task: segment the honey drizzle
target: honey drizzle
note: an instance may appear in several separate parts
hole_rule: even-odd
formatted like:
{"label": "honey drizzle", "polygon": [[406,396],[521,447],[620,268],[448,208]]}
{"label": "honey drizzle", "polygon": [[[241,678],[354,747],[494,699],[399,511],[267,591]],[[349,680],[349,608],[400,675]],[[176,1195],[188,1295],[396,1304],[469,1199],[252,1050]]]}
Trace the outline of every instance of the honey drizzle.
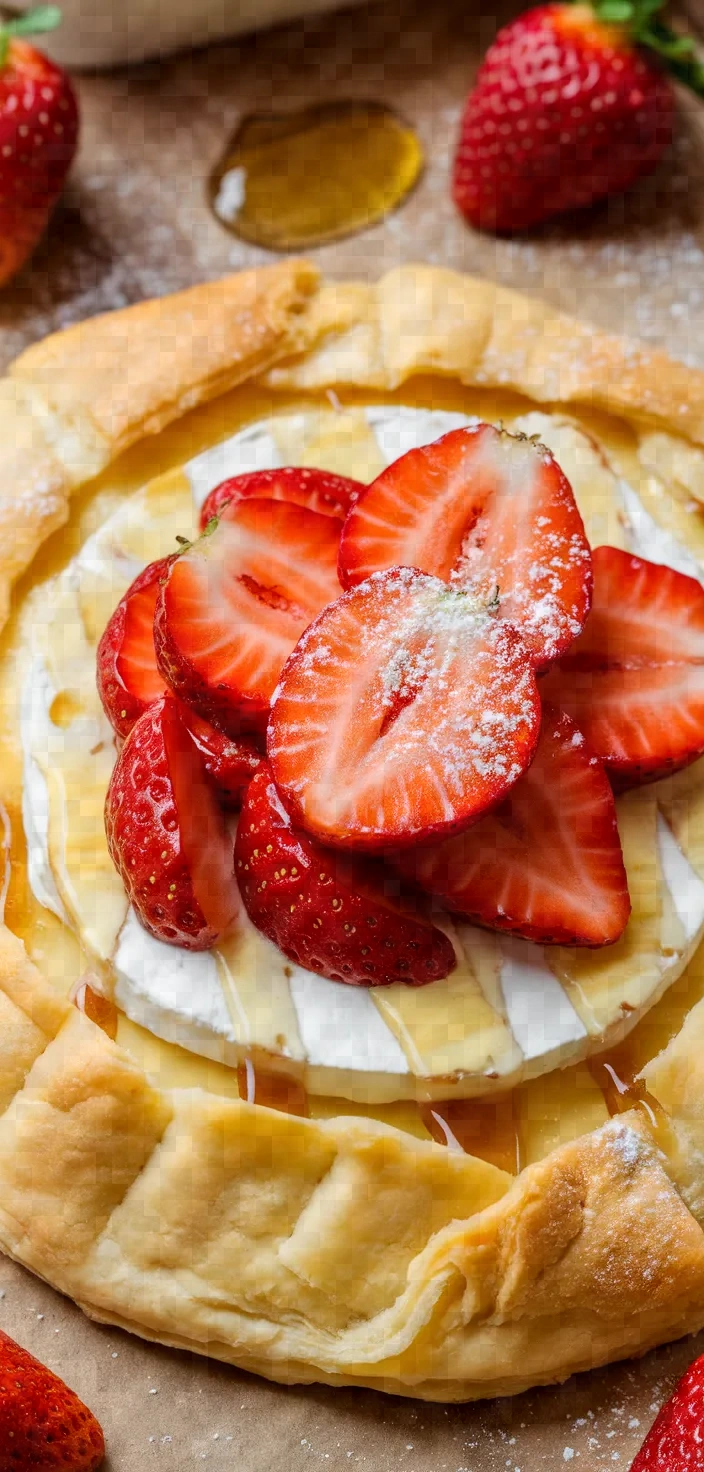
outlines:
{"label": "honey drizzle", "polygon": [[632,1055],[629,1051],[628,1042],[608,1054],[595,1055],[587,1060],[590,1072],[601,1091],[609,1114],[612,1118],[635,1109],[644,1114],[655,1137],[665,1138],[669,1127],[668,1116],[658,1100],[648,1091],[644,1082],[637,1077]]}
{"label": "honey drizzle", "polygon": [[293,1074],[275,1066],[272,1058],[262,1058],[260,1050],[252,1048],[237,1066],[237,1078],[240,1097],[248,1102],[300,1117],[307,1117],[309,1113],[308,1096],[302,1081]]}
{"label": "honey drizzle", "polygon": [[522,1167],[522,1152],[515,1090],[491,1100],[480,1098],[462,1100],[434,1101],[420,1106],[422,1120],[434,1140],[451,1148],[482,1159],[513,1175],[518,1174]]}
{"label": "honey drizzle", "polygon": [[[495,1100],[476,1099],[423,1102],[415,1105],[420,1120],[432,1139],[449,1149],[478,1157],[513,1175],[518,1174],[523,1163],[515,1094],[508,1093]],[[311,1113],[308,1094],[302,1081],[293,1074],[275,1066],[272,1058],[262,1055],[260,1050],[250,1049],[236,1070],[240,1097],[250,1102],[301,1117],[308,1117]],[[345,1100],[339,1099],[339,1114],[345,1115]],[[369,1117],[375,1118],[374,1105],[368,1108]]]}
{"label": "honey drizzle", "polygon": [[96,1025],[113,1041],[117,1039],[118,1023],[118,1011],[113,1001],[106,997],[90,982],[99,980],[93,973],[86,973],[73,985],[68,999],[91,1021]]}

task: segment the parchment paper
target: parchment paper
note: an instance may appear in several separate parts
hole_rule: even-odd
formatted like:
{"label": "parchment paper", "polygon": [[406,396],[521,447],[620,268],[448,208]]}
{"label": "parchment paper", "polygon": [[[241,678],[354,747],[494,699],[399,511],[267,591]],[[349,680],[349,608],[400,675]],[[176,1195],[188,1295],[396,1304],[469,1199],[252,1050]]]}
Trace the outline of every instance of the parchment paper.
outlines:
{"label": "parchment paper", "polygon": [[[484,17],[464,0],[385,0],[384,4],[298,24],[170,61],[79,81],[84,117],[82,152],[63,205],[33,262],[0,298],[0,367],[31,341],[85,316],[267,259],[266,253],[238,243],[211,217],[205,203],[205,177],[243,111],[293,106],[333,96],[377,96],[392,102],[417,126],[428,152],[428,167],[418,190],[400,212],[367,233],[315,252],[327,274],[373,276],[401,260],[424,259],[495,277],[615,330],[630,331],[704,366],[704,148],[701,105],[686,101],[677,148],[655,176],[621,201],[516,242],[476,236],[455,215],[448,194],[449,163],[460,110],[479,55],[511,10],[506,4]],[[110,1472],[137,1472],[154,1467],[188,1472],[204,1464],[231,1472],[297,1472],[361,1467],[370,1472],[529,1472],[574,1465],[575,1472],[624,1472],[676,1378],[704,1344],[686,1341],[630,1364],[580,1377],[566,1386],[478,1407],[430,1407],[362,1392],[277,1387],[201,1360],[166,1351],[88,1323],[77,1309],[15,1266],[0,1259],[0,1325],[64,1376],[96,1411],[108,1435]]]}

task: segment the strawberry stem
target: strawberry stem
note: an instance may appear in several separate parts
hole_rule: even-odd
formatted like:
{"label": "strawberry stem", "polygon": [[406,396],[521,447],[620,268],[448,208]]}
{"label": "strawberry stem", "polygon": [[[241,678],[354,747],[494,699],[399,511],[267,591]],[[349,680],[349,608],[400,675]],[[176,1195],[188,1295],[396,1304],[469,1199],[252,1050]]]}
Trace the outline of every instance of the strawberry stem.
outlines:
{"label": "strawberry stem", "polygon": [[45,34],[53,30],[60,24],[62,17],[61,11],[58,6],[50,4],[38,7],[8,21],[0,21],[0,68],[6,64],[10,42],[14,38]]}
{"label": "strawberry stem", "polygon": [[591,0],[593,12],[604,23],[622,26],[629,41],[655,52],[671,75],[700,96],[704,96],[704,64],[698,59],[692,38],[675,33],[660,17],[664,0]]}

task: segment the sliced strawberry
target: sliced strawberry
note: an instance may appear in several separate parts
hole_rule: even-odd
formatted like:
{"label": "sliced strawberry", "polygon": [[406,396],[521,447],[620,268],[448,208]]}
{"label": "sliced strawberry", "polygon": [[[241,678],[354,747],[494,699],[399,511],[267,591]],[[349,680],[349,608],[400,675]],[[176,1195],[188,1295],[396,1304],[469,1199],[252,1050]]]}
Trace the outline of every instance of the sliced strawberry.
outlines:
{"label": "sliced strawberry", "polygon": [[150,705],[164,693],[166,685],[157,668],[153,634],[154,615],[160,584],[165,578],[174,559],[173,555],[149,565],[139,574],[118,604],[107,625],[98,647],[97,660],[97,687],[108,719],[119,736],[126,737],[136,721]]}
{"label": "sliced strawberry", "polygon": [[410,451],[386,469],[365,491],[347,517],[340,546],[339,573],[343,588],[354,587],[374,572],[397,565],[413,566],[484,598],[498,597],[501,615],[520,627],[539,669],[556,659],[582,630],[589,608],[591,593],[591,557],[582,522],[569,483],[548,450],[524,436],[514,436],[484,423],[451,432],[432,444]]}
{"label": "sliced strawberry", "polygon": [[263,753],[252,738],[244,736],[230,737],[210,725],[186,707],[182,705],[181,714],[202,757],[205,771],[217,789],[221,801],[227,808],[236,808],[240,806],[247,788],[263,758]]}
{"label": "sliced strawberry", "polygon": [[542,685],[545,697],[569,711],[619,787],[650,781],[689,764],[704,752],[704,589],[695,579],[605,545],[594,552],[594,603],[583,635]]}
{"label": "sliced strawberry", "polygon": [[381,865],[343,855],[322,847],[293,825],[281,801],[268,764],[263,762],[247,791],[238,828],[235,850],[236,871],[244,904],[253,923],[293,961],[332,980],[373,987],[401,981],[418,986],[445,976],[455,967],[455,955],[451,940],[428,919],[422,902],[400,895],[398,880]]}
{"label": "sliced strawberry", "polygon": [[208,494],[201,511],[201,527],[203,531],[211,519],[222,514],[224,506],[243,499],[253,497],[264,500],[279,500],[302,506],[317,513],[334,517],[343,521],[354,503],[365,488],[362,483],[327,471],[304,467],[285,467],[278,469],[251,472],[225,479]]}
{"label": "sliced strawberry", "polygon": [[398,855],[402,874],[440,897],[448,908],[489,927],[510,932],[536,942],[598,946],[614,942],[624,930],[631,909],[611,787],[602,766],[568,716],[544,705],[541,735],[532,764],[501,804],[467,831],[438,844]]}
{"label": "sliced strawberry", "polygon": [[200,754],[181,717],[177,703],[168,695],[151,706],[139,719],[128,736],[114,768],[106,800],[105,819],[109,850],[141,922],[157,939],[192,950],[212,948],[237,914],[240,902],[234,874],[233,847]]}
{"label": "sliced strawberry", "polygon": [[275,779],[295,820],[323,842],[368,850],[464,828],[506,793],[530,762],[540,729],[540,702],[529,652],[517,631],[479,601],[413,569],[396,569],[373,577],[326,608],[301,639],[285,667],[272,708],[267,749]]}
{"label": "sliced strawberry", "polygon": [[338,520],[285,502],[250,498],[225,507],[219,521],[175,561],[158,599],[154,629],[159,669],[178,696],[211,723],[236,736],[242,729],[263,729],[268,718],[269,702],[285,659],[312,618],[340,592],[336,569],[340,527]]}

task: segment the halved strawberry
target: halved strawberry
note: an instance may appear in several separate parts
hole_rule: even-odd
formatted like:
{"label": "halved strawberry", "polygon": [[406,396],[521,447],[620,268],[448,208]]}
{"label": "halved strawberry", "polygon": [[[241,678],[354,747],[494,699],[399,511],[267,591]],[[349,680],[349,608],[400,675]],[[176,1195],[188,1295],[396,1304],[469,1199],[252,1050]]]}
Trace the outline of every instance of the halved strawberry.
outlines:
{"label": "halved strawberry", "polygon": [[478,600],[414,569],[399,568],[378,574],[325,609],[300,640],[285,667],[273,702],[268,734],[268,754],[275,779],[295,820],[323,842],[368,850],[464,828],[507,792],[531,761],[540,726],[540,703],[529,651],[515,628]]}
{"label": "halved strawberry", "polygon": [[127,738],[115,766],[106,798],[105,821],[109,850],[141,922],[157,939],[192,950],[208,949],[216,943],[238,912],[240,901],[234,874],[233,846],[201,756],[182,719],[177,703],[168,695],[155,703],[140,717]]}
{"label": "halved strawberry", "polygon": [[212,518],[221,514],[225,505],[250,497],[267,500],[282,500],[343,521],[352,505],[365,488],[362,483],[333,473],[313,468],[292,466],[271,470],[254,471],[226,479],[210,491],[202,507],[200,524],[203,531]]}
{"label": "halved strawberry", "polygon": [[466,832],[440,843],[397,856],[401,873],[439,897],[448,908],[487,926],[546,944],[601,946],[615,941],[624,930],[631,910],[612,791],[604,769],[569,716],[544,705],[541,735],[532,764],[503,801]]}
{"label": "halved strawberry", "polygon": [[396,565],[413,566],[484,598],[498,597],[501,615],[519,626],[531,649],[536,667],[543,668],[558,657],[582,630],[589,608],[591,595],[591,557],[582,522],[569,483],[548,450],[523,435],[515,436],[484,423],[451,432],[430,445],[410,451],[390,466],[364,492],[347,517],[340,546],[339,577],[344,588],[354,587],[374,572]]}
{"label": "halved strawberry", "polygon": [[605,545],[594,551],[594,602],[584,633],[542,685],[545,697],[567,710],[574,718],[620,788],[653,780],[692,762],[704,752],[704,588],[692,578]]}
{"label": "halved strawberry", "polygon": [[165,692],[165,683],[157,667],[153,635],[154,614],[160,585],[167,575],[175,554],[150,564],[138,575],[116,607],[101,638],[97,654],[97,684],[100,697],[108,719],[119,736],[126,737],[136,721],[151,704]]}
{"label": "halved strawberry", "polygon": [[205,771],[217,789],[220,800],[228,809],[239,807],[249,784],[263,758],[263,753],[252,738],[247,736],[231,737],[213,727],[183,705],[181,711],[182,717],[202,757]]}
{"label": "halved strawberry", "polygon": [[312,618],[340,592],[336,569],[340,527],[338,520],[286,502],[250,498],[225,507],[219,520],[174,562],[158,599],[154,628],[158,665],[166,681],[180,698],[210,722],[235,736],[243,729],[263,729],[268,718],[269,702],[285,659]]}
{"label": "halved strawberry", "polygon": [[401,981],[419,986],[447,975],[457,964],[450,939],[427,918],[427,906],[409,896],[401,898],[398,879],[381,865],[326,850],[293,824],[281,801],[268,764],[263,762],[247,791],[238,828],[235,850],[236,871],[244,904],[253,923],[293,961],[328,978],[354,985],[375,986]]}

